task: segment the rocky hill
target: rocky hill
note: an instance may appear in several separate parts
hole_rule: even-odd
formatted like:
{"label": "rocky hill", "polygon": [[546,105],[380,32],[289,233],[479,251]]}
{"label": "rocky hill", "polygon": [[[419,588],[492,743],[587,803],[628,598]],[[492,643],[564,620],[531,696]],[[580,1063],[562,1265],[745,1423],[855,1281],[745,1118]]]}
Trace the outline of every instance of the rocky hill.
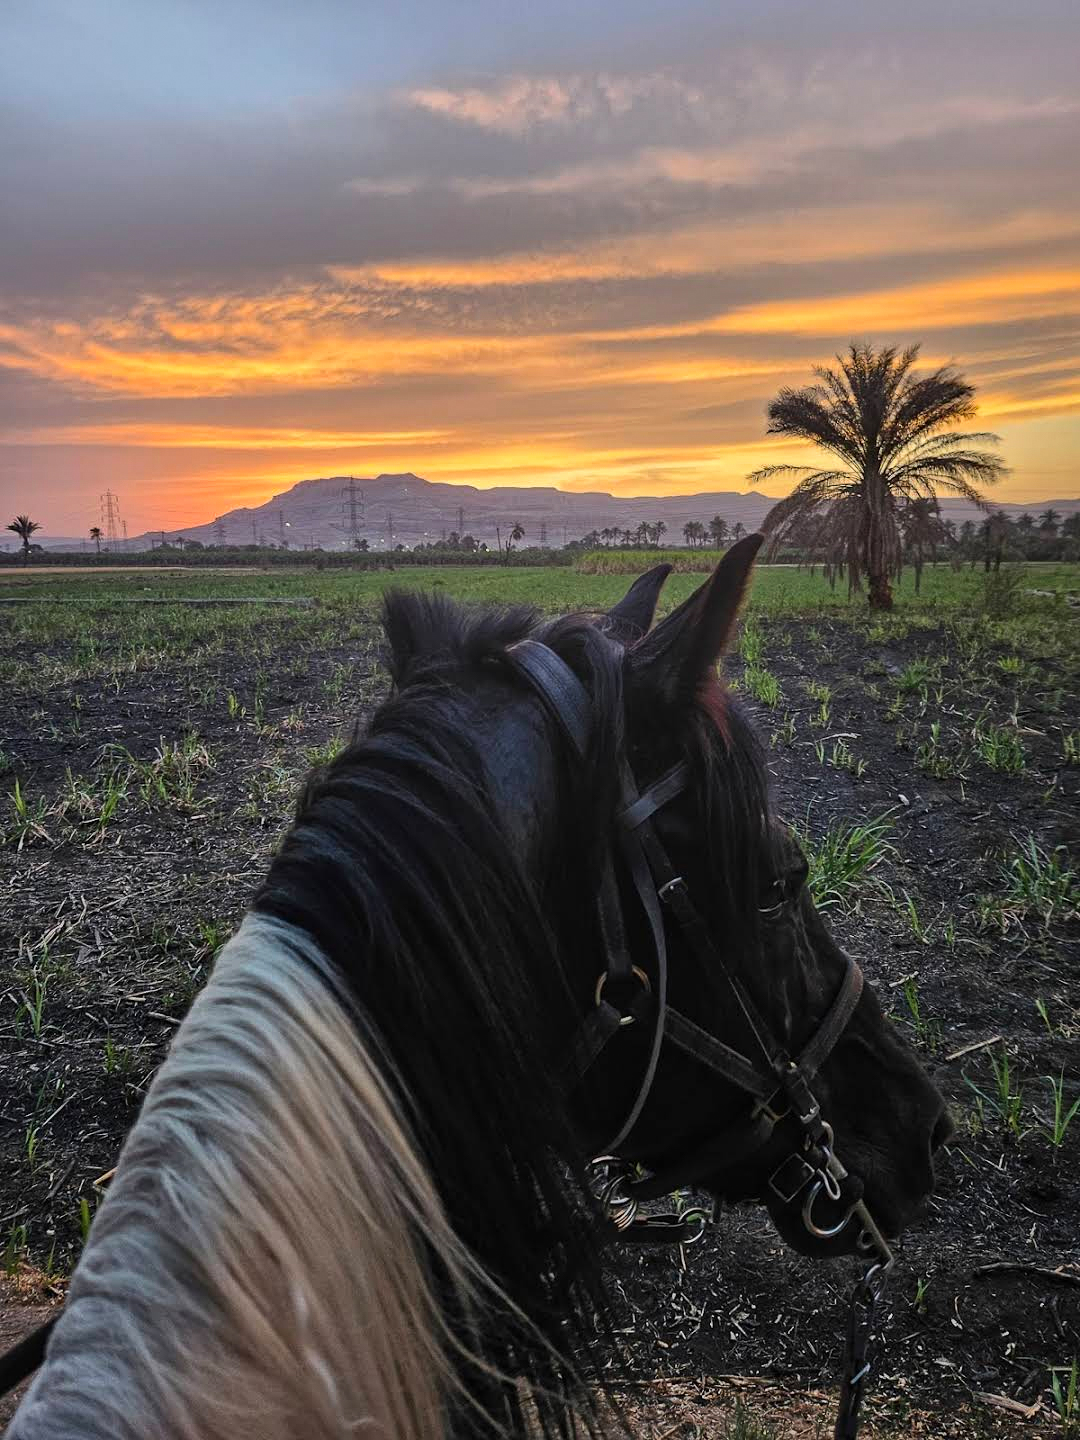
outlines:
{"label": "rocky hill", "polygon": [[[625,498],[601,492],[567,492],[548,487],[478,489],[473,486],[438,483],[407,473],[367,477],[333,476],[302,481],[258,507],[233,509],[207,523],[164,532],[166,539],[197,539],[205,543],[287,543],[293,547],[344,548],[350,543],[354,502],[357,532],[375,550],[436,540],[454,531],[492,545],[517,522],[525,528],[524,544],[561,545],[595,530],[634,530],[642,522],[667,524],[666,540],[681,544],[683,526],[692,519],[706,523],[718,513],[732,526],[739,522],[749,531],[759,526],[774,500],[757,492],[724,492]],[[1051,501],[1029,506],[1001,505],[1010,514],[1052,506],[1063,514],[1080,508],[1080,501]],[[977,509],[961,501],[943,501],[943,511],[952,519],[980,518]],[[161,539],[159,532],[141,538],[144,543]],[[134,539],[130,548],[143,548]]]}

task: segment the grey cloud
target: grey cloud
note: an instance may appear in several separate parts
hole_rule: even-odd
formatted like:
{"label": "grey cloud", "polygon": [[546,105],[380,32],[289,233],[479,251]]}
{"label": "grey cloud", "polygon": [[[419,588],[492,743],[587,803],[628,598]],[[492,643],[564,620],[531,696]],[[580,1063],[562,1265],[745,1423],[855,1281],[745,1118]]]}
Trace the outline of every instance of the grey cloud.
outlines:
{"label": "grey cloud", "polygon": [[[916,46],[902,53],[847,52],[835,45],[802,53],[789,41],[742,43],[708,61],[683,55],[680,71],[657,72],[639,55],[637,69],[591,76],[569,66],[519,83],[560,86],[576,97],[563,118],[500,130],[407,98],[413,92],[501,96],[508,78],[442,77],[379,97],[277,106],[258,115],[91,122],[78,128],[10,107],[0,118],[6,138],[0,178],[6,200],[4,257],[0,277],[4,290],[40,296],[92,287],[104,296],[162,282],[228,288],[314,274],[319,267],[440,254],[462,257],[574,245],[712,217],[784,214],[793,207],[945,192],[957,209],[980,213],[1022,204],[1063,203],[1058,178],[1077,139],[1077,116],[1032,108],[1071,91],[1054,56],[1038,71],[1020,57],[987,56],[985,43],[944,61]],[[742,183],[696,183],[633,170],[635,156],[665,148],[699,156],[725,144],[752,148],[768,142],[772,158]],[[527,189],[576,170],[582,179],[572,191]],[[929,135],[904,133],[925,123],[924,110],[939,127]],[[611,179],[591,185],[591,166]],[[972,114],[965,119],[963,96],[972,95]],[[890,139],[891,116],[902,134]]]}

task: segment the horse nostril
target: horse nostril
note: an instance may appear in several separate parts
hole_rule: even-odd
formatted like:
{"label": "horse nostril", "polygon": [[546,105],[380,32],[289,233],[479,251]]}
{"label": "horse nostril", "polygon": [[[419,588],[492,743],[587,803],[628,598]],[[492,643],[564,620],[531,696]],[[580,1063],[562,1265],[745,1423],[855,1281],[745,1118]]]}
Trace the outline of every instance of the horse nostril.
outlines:
{"label": "horse nostril", "polygon": [[955,1128],[947,1109],[943,1109],[936,1122],[931,1137],[931,1153],[935,1153],[952,1138]]}

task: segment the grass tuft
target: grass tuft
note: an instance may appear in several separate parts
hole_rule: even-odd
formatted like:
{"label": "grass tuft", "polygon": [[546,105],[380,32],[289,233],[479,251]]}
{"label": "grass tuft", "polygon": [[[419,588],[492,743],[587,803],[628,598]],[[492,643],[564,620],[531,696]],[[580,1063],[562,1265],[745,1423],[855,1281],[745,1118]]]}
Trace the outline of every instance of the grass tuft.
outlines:
{"label": "grass tuft", "polygon": [[877,817],[854,822],[833,821],[820,839],[815,839],[806,828],[795,833],[806,854],[809,866],[808,884],[812,898],[819,909],[836,909],[847,914],[858,908],[862,892],[868,890],[887,891],[887,886],[873,873],[884,859],[896,853],[887,836],[892,826],[893,811],[889,811]]}
{"label": "grass tuft", "polygon": [[1040,846],[1032,833],[1019,843],[1019,850],[1000,871],[1004,887],[1001,894],[984,898],[980,910],[983,925],[998,924],[1004,932],[1013,923],[1036,917],[1045,931],[1053,924],[1080,917],[1080,876],[1068,862],[1064,846],[1049,850]]}

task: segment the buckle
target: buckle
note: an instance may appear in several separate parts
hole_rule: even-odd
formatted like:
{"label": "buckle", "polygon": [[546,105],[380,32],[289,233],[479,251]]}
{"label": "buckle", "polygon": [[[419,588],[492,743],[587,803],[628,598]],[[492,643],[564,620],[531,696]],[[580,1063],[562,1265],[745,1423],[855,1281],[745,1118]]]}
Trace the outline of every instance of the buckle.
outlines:
{"label": "buckle", "polygon": [[770,1177],[769,1184],[775,1195],[785,1204],[791,1204],[818,1172],[799,1155],[793,1152],[776,1169]]}
{"label": "buckle", "polygon": [[679,889],[685,892],[686,888],[685,882],[683,877],[680,875],[674,877],[659,887],[657,893],[660,900],[666,903],[670,903],[670,897],[673,891]]}

